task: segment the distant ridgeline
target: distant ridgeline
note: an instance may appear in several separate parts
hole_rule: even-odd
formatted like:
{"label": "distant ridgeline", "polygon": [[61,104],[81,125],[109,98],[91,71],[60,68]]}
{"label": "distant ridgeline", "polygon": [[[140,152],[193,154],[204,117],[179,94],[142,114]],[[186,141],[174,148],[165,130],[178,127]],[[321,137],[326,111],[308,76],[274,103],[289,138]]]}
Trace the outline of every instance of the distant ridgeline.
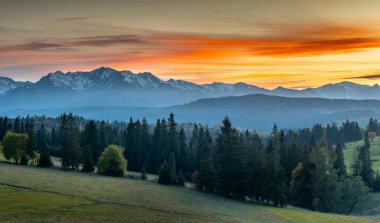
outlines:
{"label": "distant ridgeline", "polygon": [[25,116],[29,114],[43,116],[56,117],[63,113],[70,112],[90,119],[101,120],[121,120],[128,121],[129,116],[135,119],[145,117],[150,123],[155,122],[157,117],[165,117],[171,112],[175,113],[179,122],[183,123],[194,121],[211,126],[217,125],[227,115],[233,120],[236,127],[269,132],[274,122],[285,129],[309,127],[316,123],[326,124],[334,122],[341,123],[346,119],[355,120],[362,125],[368,121],[368,117],[380,117],[380,86],[376,85],[371,86],[347,82],[329,84],[315,88],[307,88],[302,90],[288,89],[281,87],[271,90],[244,83],[224,83],[218,82],[207,84],[198,84],[181,80],[163,80],[152,74],[147,72],[135,74],[129,71],[118,71],[110,68],[102,67],[88,72],[70,72],[64,73],[59,71],[47,74],[35,83],[27,82],[18,82],[8,78],[0,77],[0,116]]}
{"label": "distant ridgeline", "polygon": [[[280,130],[275,124],[271,133],[266,135],[235,129],[229,119],[225,117],[220,126],[212,129],[200,124],[178,124],[171,112],[167,119],[158,119],[155,124],[149,124],[145,119],[126,122],[112,122],[88,120],[70,113],[55,118],[37,117],[18,117],[14,119],[0,116],[0,138],[2,142],[2,151],[5,158],[19,164],[35,164],[49,168],[52,164],[50,156],[61,157],[60,168],[93,172],[96,165],[99,173],[122,176],[125,172],[126,161],[128,170],[142,172],[142,179],[145,173],[159,174],[159,184],[182,184],[185,180],[194,182],[199,190],[216,193],[229,197],[254,201],[279,206],[291,205],[326,212],[334,212],[348,214],[352,211],[359,198],[369,191],[380,191],[380,175],[373,172],[371,165],[369,138],[380,134],[380,123],[376,120],[370,119],[367,129],[361,129],[357,122],[347,120],[340,125],[334,123],[324,126],[316,123],[313,127],[294,130]],[[343,149],[345,143],[364,139],[364,145],[357,148],[353,164],[348,172],[344,162]],[[108,162],[114,162],[117,158],[121,166],[115,173],[107,167]]]}

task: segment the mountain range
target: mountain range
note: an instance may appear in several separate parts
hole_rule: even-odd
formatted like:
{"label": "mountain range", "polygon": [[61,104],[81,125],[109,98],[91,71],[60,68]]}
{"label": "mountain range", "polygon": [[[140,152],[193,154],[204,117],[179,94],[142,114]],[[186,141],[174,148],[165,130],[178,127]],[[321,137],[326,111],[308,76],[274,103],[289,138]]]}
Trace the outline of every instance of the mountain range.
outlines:
{"label": "mountain range", "polygon": [[8,78],[0,77],[0,115],[16,115],[35,114],[55,115],[69,111],[92,118],[111,119],[127,119],[131,116],[138,117],[146,117],[153,120],[158,117],[166,117],[167,113],[173,111],[181,121],[198,121],[212,125],[227,115],[234,117],[240,127],[263,129],[276,122],[283,124],[282,128],[291,128],[303,126],[317,122],[340,121],[347,118],[368,120],[369,114],[375,117],[379,114],[380,102],[373,99],[380,99],[380,87],[376,85],[362,85],[350,82],[344,82],[299,90],[280,87],[271,90],[244,83],[229,84],[217,82],[209,84],[198,84],[181,80],[163,80],[148,72],[134,74],[129,71],[118,71],[110,68],[102,67],[89,72],[71,72],[65,73],[58,71],[48,74],[35,83],[27,82],[18,82]]}
{"label": "mountain range", "polygon": [[[380,99],[380,86],[376,84],[372,86],[353,83],[348,81],[333,84],[329,84],[315,88],[308,88],[300,90],[285,88],[280,86],[272,90],[240,82],[239,83],[231,84],[216,82],[209,84],[197,84],[182,80],[174,80],[172,79],[165,81],[148,72],[135,74],[129,71],[118,71],[110,68],[102,67],[89,72],[71,72],[65,73],[58,71],[48,74],[35,83],[27,82],[18,82],[6,77],[0,77],[0,95],[13,96],[22,93],[34,94],[48,91],[49,93],[58,94],[74,94],[78,97],[78,93],[84,94],[95,95],[103,94],[109,92],[123,95],[135,92],[154,93],[152,94],[174,92],[183,94],[181,102],[188,102],[202,98],[209,98],[227,96],[237,96],[249,94],[261,94],[290,97],[309,97],[339,99]],[[143,103],[134,102],[145,106],[151,105],[160,106],[174,105],[179,103],[173,98],[169,98],[165,101],[148,100]]]}

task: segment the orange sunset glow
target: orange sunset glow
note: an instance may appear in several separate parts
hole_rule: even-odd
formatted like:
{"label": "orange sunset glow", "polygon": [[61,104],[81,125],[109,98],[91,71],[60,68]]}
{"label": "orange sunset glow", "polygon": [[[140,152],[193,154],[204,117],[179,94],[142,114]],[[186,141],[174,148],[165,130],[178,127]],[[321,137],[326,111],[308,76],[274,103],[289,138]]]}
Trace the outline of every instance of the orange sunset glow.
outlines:
{"label": "orange sunset glow", "polygon": [[0,76],[6,76],[19,80],[28,80],[35,81],[49,72],[60,70],[64,71],[91,70],[101,66],[106,66],[121,70],[130,70],[134,72],[149,71],[163,79],[182,79],[197,83],[226,82],[230,83],[245,82],[267,88],[274,88],[278,86],[297,88],[315,87],[328,83],[347,81],[372,85],[380,82],[380,1],[369,0],[361,1],[350,0],[344,1],[274,1],[226,1],[222,8],[214,1],[190,1],[181,4],[177,1],[140,1],[143,3],[124,1],[97,1],[97,5],[88,0],[70,4],[68,0],[51,4],[47,1],[39,0],[32,3],[14,1],[12,5],[4,1],[0,9]]}

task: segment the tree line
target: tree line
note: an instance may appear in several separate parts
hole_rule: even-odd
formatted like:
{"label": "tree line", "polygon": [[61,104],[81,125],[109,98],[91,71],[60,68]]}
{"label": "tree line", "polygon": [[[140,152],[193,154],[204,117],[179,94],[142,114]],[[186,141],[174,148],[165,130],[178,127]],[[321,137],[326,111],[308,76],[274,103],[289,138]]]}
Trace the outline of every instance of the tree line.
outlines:
{"label": "tree line", "polygon": [[[0,137],[4,148],[14,145],[15,150],[10,153],[8,149],[2,149],[5,157],[13,159],[16,163],[27,164],[29,160],[37,160],[38,166],[47,167],[52,165],[50,157],[52,153],[60,158],[62,169],[79,169],[85,172],[94,172],[95,168],[104,174],[120,176],[125,173],[128,159],[128,170],[146,173],[159,174],[159,184],[182,184],[186,180],[194,182],[199,190],[219,194],[237,199],[250,200],[275,206],[284,206],[288,204],[310,209],[327,212],[350,213],[363,194],[370,190],[374,191],[379,190],[380,178],[372,169],[368,132],[363,132],[358,123],[346,120],[339,128],[335,123],[324,126],[317,124],[312,127],[295,130],[279,130],[275,124],[270,135],[260,135],[256,132],[237,130],[228,118],[224,119],[215,136],[206,125],[191,124],[191,137],[186,137],[184,127],[177,124],[172,113],[167,119],[158,119],[153,127],[144,119],[114,124],[103,121],[84,120],[71,114],[64,114],[57,118],[57,125],[47,129],[44,123],[35,124],[35,118],[29,117],[10,120],[6,117],[0,118]],[[364,139],[364,145],[357,148],[353,164],[348,171],[344,161],[343,150],[344,143]],[[108,164],[116,161],[118,168],[110,169]],[[79,126],[80,121],[84,126]],[[371,118],[370,123],[375,121]]]}

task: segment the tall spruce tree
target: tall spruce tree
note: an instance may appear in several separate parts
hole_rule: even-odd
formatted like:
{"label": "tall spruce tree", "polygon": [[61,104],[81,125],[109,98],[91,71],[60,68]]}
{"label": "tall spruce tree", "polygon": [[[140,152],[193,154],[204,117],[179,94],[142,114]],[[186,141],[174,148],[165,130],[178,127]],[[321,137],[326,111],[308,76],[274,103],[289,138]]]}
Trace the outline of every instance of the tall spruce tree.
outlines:
{"label": "tall spruce tree", "polygon": [[325,148],[321,147],[317,147],[312,150],[311,157],[311,162],[315,167],[312,171],[312,188],[313,200],[312,205],[315,210],[325,212],[331,212],[334,208],[335,203],[338,201],[338,197],[337,188],[338,190],[337,177],[336,172],[333,167],[335,159],[333,153]]}
{"label": "tall spruce tree", "polygon": [[104,120],[100,122],[99,129],[99,146],[102,151],[109,145],[109,139],[107,128],[107,124]]}
{"label": "tall spruce tree", "polygon": [[243,144],[244,138],[244,134],[240,134],[238,143],[235,148],[231,151],[231,171],[233,172],[231,181],[233,190],[233,196],[237,198],[244,199],[244,198],[247,194],[248,186],[248,176],[247,165],[248,161],[247,156],[247,147]]}
{"label": "tall spruce tree", "polygon": [[124,133],[124,156],[129,162],[129,166],[128,168],[133,171],[138,171],[136,167],[136,146],[137,148],[136,141],[136,126],[131,117],[126,130]]}
{"label": "tall spruce tree", "polygon": [[89,147],[89,154],[84,154],[82,154],[83,158],[83,160],[88,159],[88,158],[83,157],[86,155],[90,155],[93,162],[97,163],[102,151],[102,148],[100,148],[99,141],[99,135],[97,125],[95,121],[93,120],[89,120],[91,121],[87,122],[81,136],[81,145],[83,152],[84,153],[85,151],[85,147]]}
{"label": "tall spruce tree", "polygon": [[368,135],[368,131],[366,131],[365,134],[364,142],[364,146],[361,146],[357,148],[352,166],[352,171],[354,176],[360,176],[367,187],[372,188],[373,176],[374,172],[372,168],[372,163],[370,155],[370,144]]}
{"label": "tall spruce tree", "polygon": [[286,187],[285,183],[284,170],[281,164],[281,160],[280,151],[281,143],[280,136],[278,132],[278,129],[276,125],[274,125],[272,130],[271,137],[267,145],[265,158],[266,162],[266,178],[265,176],[266,181],[265,196],[267,200],[272,202],[273,206],[282,206],[286,205]]}
{"label": "tall spruce tree", "polygon": [[214,168],[213,155],[213,148],[212,141],[209,130],[207,128],[206,130],[202,137],[201,136],[200,150],[199,173],[198,175],[197,188],[201,190],[206,190],[204,191],[210,192],[214,191],[216,183],[215,185],[215,178],[216,172]]}
{"label": "tall spruce tree", "polygon": [[176,158],[177,169],[180,165],[180,157],[181,157],[179,148],[178,139],[177,124],[174,118],[174,114],[172,113],[170,113],[168,121],[168,141],[169,153],[174,153],[174,154]]}
{"label": "tall spruce tree", "polygon": [[79,130],[74,117],[71,113],[69,114],[63,114],[61,118],[60,129],[60,133],[61,153],[62,155],[61,160],[61,164],[64,169],[74,169],[79,167],[80,161],[80,149],[79,134]]}
{"label": "tall spruce tree", "polygon": [[235,159],[232,154],[235,153],[235,150],[239,150],[239,136],[237,130],[233,128],[231,123],[228,117],[224,118],[224,119],[216,140],[218,157],[217,164],[217,175],[218,183],[217,187],[220,192],[224,195],[229,196],[233,196],[235,191],[234,190],[235,183],[231,181],[235,178],[234,174],[239,171],[235,165],[232,169],[230,164],[234,163],[233,158]]}
{"label": "tall spruce tree", "polygon": [[165,119],[162,119],[161,122],[160,134],[160,138],[158,143],[159,157],[161,157],[161,160],[163,160],[169,156],[169,138],[167,122]]}
{"label": "tall spruce tree", "polygon": [[169,172],[170,184],[175,184],[176,182],[177,175],[176,172],[176,160],[175,156],[173,152],[171,152],[169,156],[168,165]]}
{"label": "tall spruce tree", "polygon": [[159,178],[158,179],[158,183],[163,184],[170,184],[170,171],[168,163],[167,163],[165,159],[164,161],[160,167],[158,173]]}
{"label": "tall spruce tree", "polygon": [[264,156],[263,145],[260,138],[258,134],[254,133],[256,134],[251,135],[251,134],[246,135],[247,139],[246,138],[247,156],[247,168],[248,182],[248,189],[247,194],[251,199],[255,199],[258,203],[263,197],[264,182],[265,172],[265,163]]}
{"label": "tall spruce tree", "polygon": [[[151,152],[149,153],[148,162],[149,163],[147,171],[151,173],[157,173],[158,170],[161,169],[163,160],[161,160],[161,156],[159,155],[160,151],[160,147],[161,129],[161,121],[162,120],[158,119],[157,120],[154,130],[152,146]],[[160,166],[161,164],[161,168]]]}
{"label": "tall spruce tree", "polygon": [[294,169],[292,172],[292,176],[289,188],[289,201],[292,205],[309,209],[313,209],[312,204],[313,198],[311,188],[311,177],[309,171],[306,166],[302,163],[299,163]]}
{"label": "tall spruce tree", "polygon": [[198,144],[199,146],[199,129],[197,124],[194,124],[193,126],[192,135],[191,139],[190,139],[186,154],[187,155],[186,160],[185,176],[188,178],[196,171],[199,169],[199,161],[198,157],[199,151]]}
{"label": "tall spruce tree", "polygon": [[36,138],[34,126],[34,118],[28,118],[26,124],[26,130],[28,137],[28,141],[26,150],[26,154],[30,159],[34,159],[35,157],[35,152],[37,151],[36,144]]}
{"label": "tall spruce tree", "polygon": [[51,131],[51,145],[55,147],[58,147],[59,145],[59,134],[54,126]]}
{"label": "tall spruce tree", "polygon": [[46,130],[43,124],[42,124],[40,128],[39,141],[40,147],[38,148],[40,152],[40,156],[38,164],[39,167],[51,167],[53,164],[51,160],[50,154],[50,150],[49,146],[47,142]]}
{"label": "tall spruce tree", "polygon": [[2,141],[7,131],[9,130],[8,126],[9,122],[8,124],[8,119],[6,115],[5,117],[1,118],[0,121],[0,141]]}
{"label": "tall spruce tree", "polygon": [[20,118],[18,115],[15,119],[13,126],[13,131],[16,133],[21,133],[21,123]]}
{"label": "tall spruce tree", "polygon": [[81,170],[84,172],[93,172],[95,170],[94,165],[93,159],[92,156],[92,152],[91,148],[89,144],[86,144],[86,146],[82,147],[83,153],[82,155],[83,165]]}
{"label": "tall spruce tree", "polygon": [[139,131],[138,148],[138,152],[137,157],[138,161],[138,165],[140,169],[140,170],[144,168],[145,170],[145,166],[148,166],[148,157],[151,152],[151,139],[149,133],[149,128],[147,120],[144,117],[141,124],[141,130]]}
{"label": "tall spruce tree", "polygon": [[132,156],[134,159],[133,166],[135,169],[135,171],[141,171],[142,166],[141,163],[142,162],[140,156],[138,155],[142,153],[140,153],[144,148],[144,144],[142,140],[142,126],[140,120],[136,120],[135,124],[134,135],[134,144],[135,148],[133,150],[133,156]]}
{"label": "tall spruce tree", "polygon": [[179,134],[178,144],[180,153],[180,158],[179,156],[180,163],[179,161],[178,167],[181,172],[184,171],[186,172],[187,170],[187,164],[186,166],[187,158],[187,150],[186,137],[185,132],[183,127],[181,127]]}
{"label": "tall spruce tree", "polygon": [[338,179],[341,180],[343,180],[346,176],[347,172],[345,163],[344,158],[343,149],[340,143],[338,143],[335,147],[334,149],[335,161],[333,166],[336,171]]}

